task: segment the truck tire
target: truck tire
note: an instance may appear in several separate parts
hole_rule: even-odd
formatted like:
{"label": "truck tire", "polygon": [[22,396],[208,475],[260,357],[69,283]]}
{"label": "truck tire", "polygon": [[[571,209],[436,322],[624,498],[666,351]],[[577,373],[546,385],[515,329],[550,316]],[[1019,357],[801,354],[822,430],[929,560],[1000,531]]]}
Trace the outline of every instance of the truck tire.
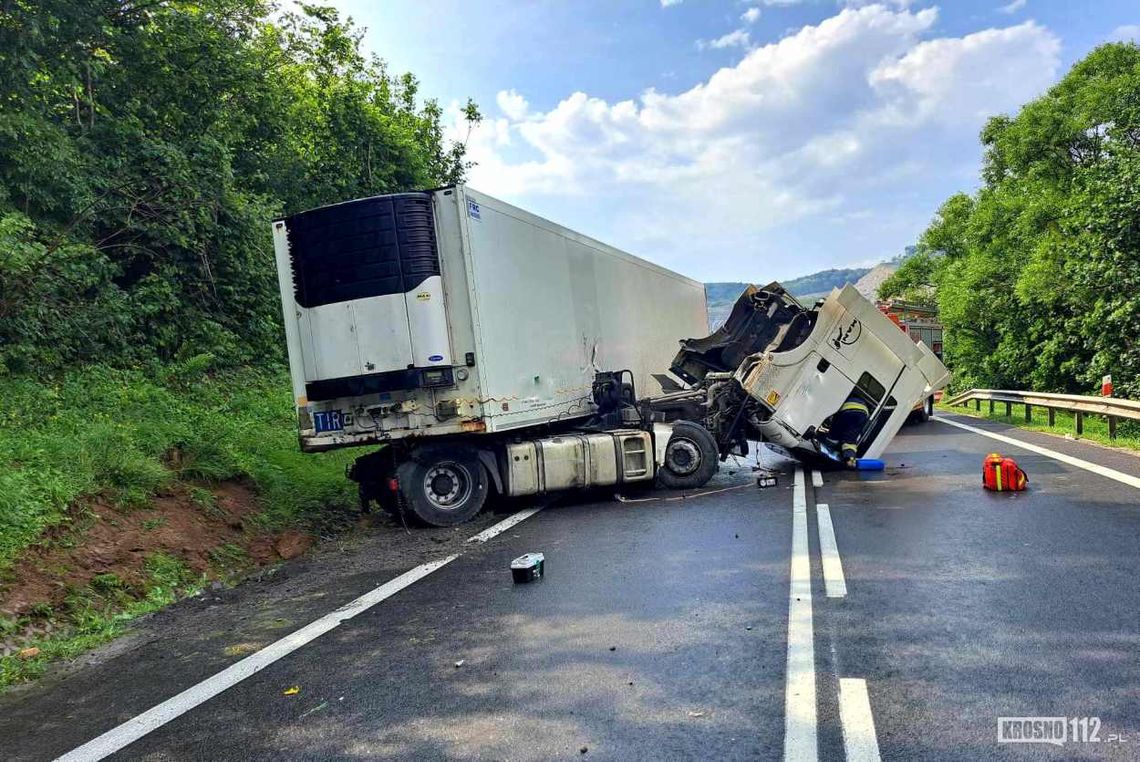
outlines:
{"label": "truck tire", "polygon": [[934,403],[933,396],[924,399],[921,409],[912,411],[908,417],[907,422],[913,424],[926,423],[932,416]]}
{"label": "truck tire", "polygon": [[461,446],[436,445],[419,448],[397,467],[397,476],[403,507],[417,522],[430,526],[442,527],[460,524],[472,518],[482,509],[488,493],[489,477],[474,451]]}
{"label": "truck tire", "polygon": [[664,462],[658,472],[658,479],[663,486],[674,489],[691,489],[703,486],[718,470],[718,449],[711,433],[701,425],[688,421],[679,421],[674,425],[672,434],[666,447]]}

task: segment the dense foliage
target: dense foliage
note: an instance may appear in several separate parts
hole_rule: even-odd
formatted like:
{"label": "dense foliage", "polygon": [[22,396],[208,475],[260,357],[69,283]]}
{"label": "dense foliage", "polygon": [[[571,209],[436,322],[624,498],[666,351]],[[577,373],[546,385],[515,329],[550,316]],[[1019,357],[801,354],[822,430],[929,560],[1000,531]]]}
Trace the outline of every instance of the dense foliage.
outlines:
{"label": "dense foliage", "polygon": [[[0,371],[48,373],[90,361],[123,365],[175,360],[210,352],[223,365],[280,358],[279,315],[269,222],[274,215],[363,195],[456,182],[466,169],[463,145],[444,139],[441,108],[434,101],[420,102],[414,76],[390,76],[382,62],[362,54],[359,33],[329,8],[301,5],[298,11],[274,17],[266,0],[6,0],[0,4]],[[478,111],[469,102],[466,117],[478,121]]]}
{"label": "dense foliage", "polygon": [[919,251],[879,290],[881,295],[936,301],[946,328],[944,348],[957,387],[1024,388],[1087,393],[1098,387],[1101,375],[1111,373],[1119,394],[1140,397],[1140,137],[1140,46],[1122,43],[1102,46],[1072,68],[1063,80],[1013,117],[993,117],[982,132],[985,155],[981,189],[973,195],[958,194],[947,200],[920,242]]}

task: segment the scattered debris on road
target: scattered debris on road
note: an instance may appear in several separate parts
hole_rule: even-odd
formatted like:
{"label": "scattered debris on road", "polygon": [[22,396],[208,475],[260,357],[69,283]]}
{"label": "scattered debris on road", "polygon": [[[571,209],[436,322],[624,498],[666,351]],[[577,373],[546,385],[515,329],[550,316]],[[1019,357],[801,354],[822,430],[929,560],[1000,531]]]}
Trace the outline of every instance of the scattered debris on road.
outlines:
{"label": "scattered debris on road", "polygon": [[324,699],[321,703],[307,710],[300,715],[298,719],[303,719],[308,716],[314,713],[322,710],[328,707],[328,701]]}
{"label": "scattered debris on road", "polygon": [[628,498],[619,493],[615,493],[614,498],[617,502],[628,503],[659,502],[672,502],[689,500],[739,489],[750,485],[745,484],[698,492],[683,492],[679,495],[666,497]]}
{"label": "scattered debris on road", "polygon": [[513,560],[510,566],[514,583],[525,583],[541,579],[544,573],[544,555],[540,553],[528,553]]}
{"label": "scattered debris on road", "polygon": [[756,486],[760,488],[769,488],[777,486],[778,481],[776,475],[767,474],[763,474],[756,477]]}
{"label": "scattered debris on road", "polygon": [[457,669],[462,667],[465,663],[465,659],[461,659],[457,661],[456,661],[454,665]]}
{"label": "scattered debris on road", "polygon": [[285,689],[282,694],[285,696],[293,696],[299,694],[301,690],[300,686],[295,685]]}
{"label": "scattered debris on road", "polygon": [[223,649],[224,656],[231,657],[245,656],[261,649],[262,645],[257,643],[243,642],[242,643],[232,644]]}

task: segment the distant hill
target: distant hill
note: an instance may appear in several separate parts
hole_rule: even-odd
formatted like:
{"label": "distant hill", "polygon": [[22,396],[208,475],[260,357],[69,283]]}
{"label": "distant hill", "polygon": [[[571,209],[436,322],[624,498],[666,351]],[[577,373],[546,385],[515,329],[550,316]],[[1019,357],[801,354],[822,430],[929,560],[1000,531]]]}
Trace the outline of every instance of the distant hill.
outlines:
{"label": "distant hill", "polygon": [[[795,296],[800,297],[829,293],[833,288],[840,287],[849,282],[854,283],[871,271],[872,268],[862,267],[859,268],[829,269],[781,282],[783,286]],[[743,282],[714,282],[705,284],[706,296],[709,305],[727,302],[730,306],[748,284]]]}
{"label": "distant hill", "polygon": [[[855,283],[871,272],[871,268],[846,268],[842,269],[829,269],[781,282],[785,288],[802,301],[809,304],[817,297],[825,295],[834,288],[841,287],[849,282]],[[710,327],[717,327],[726,320],[733,304],[748,284],[743,282],[712,282],[705,285]]]}
{"label": "distant hill", "polygon": [[898,269],[899,264],[893,261],[881,263],[872,268],[853,285],[866,298],[873,300],[878,299],[878,291],[883,282]]}
{"label": "distant hill", "polygon": [[[781,282],[784,287],[803,302],[808,304],[827,295],[833,289],[851,282],[868,299],[876,299],[878,288],[885,279],[896,270],[901,262],[913,254],[914,247],[907,247],[904,253],[873,267],[839,268],[829,269]],[[748,284],[743,282],[712,282],[705,285],[710,327],[719,327],[727,317],[734,302]]]}
{"label": "distant hill", "polygon": [[783,282],[784,287],[794,295],[798,297],[829,293],[834,288],[841,287],[849,282],[854,283],[867,274],[872,268],[860,267],[858,268],[829,269]]}

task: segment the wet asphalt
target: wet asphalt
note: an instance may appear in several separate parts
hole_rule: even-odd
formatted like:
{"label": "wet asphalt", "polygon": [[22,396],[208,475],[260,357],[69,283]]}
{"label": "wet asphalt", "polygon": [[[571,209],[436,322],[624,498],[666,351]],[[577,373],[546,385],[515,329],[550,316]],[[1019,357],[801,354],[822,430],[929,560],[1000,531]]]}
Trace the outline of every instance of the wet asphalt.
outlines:
{"label": "wet asphalt", "polygon": [[[348,622],[122,750],[116,759],[777,759],[782,755],[792,494],[790,472],[772,489],[758,490],[746,468],[720,474],[716,486],[737,488],[689,501],[656,491],[644,503],[591,499],[552,506]],[[826,473],[822,489],[807,488],[821,759],[844,758],[836,695],[839,678],[865,679],[883,759],[1134,759],[1140,756],[1140,512],[1133,487],[936,422],[905,429],[890,447],[885,474]],[[91,665],[0,696],[0,757],[50,760],[232,663],[225,645],[277,638],[404,570],[390,564],[330,571],[316,561],[293,573],[307,581],[302,596],[230,591],[231,601],[214,611],[175,606],[167,635],[107,650]],[[1016,746],[997,744],[998,716],[1099,716],[1101,742]],[[849,591],[846,599],[824,597],[814,504],[828,502]],[[1028,493],[995,495],[981,491],[979,467],[984,453],[1003,448],[1016,456],[1032,480]],[[1084,444],[961,419],[1138,475],[1140,459]],[[511,559],[531,550],[546,554],[548,575],[539,583],[514,585],[508,567]]]}

